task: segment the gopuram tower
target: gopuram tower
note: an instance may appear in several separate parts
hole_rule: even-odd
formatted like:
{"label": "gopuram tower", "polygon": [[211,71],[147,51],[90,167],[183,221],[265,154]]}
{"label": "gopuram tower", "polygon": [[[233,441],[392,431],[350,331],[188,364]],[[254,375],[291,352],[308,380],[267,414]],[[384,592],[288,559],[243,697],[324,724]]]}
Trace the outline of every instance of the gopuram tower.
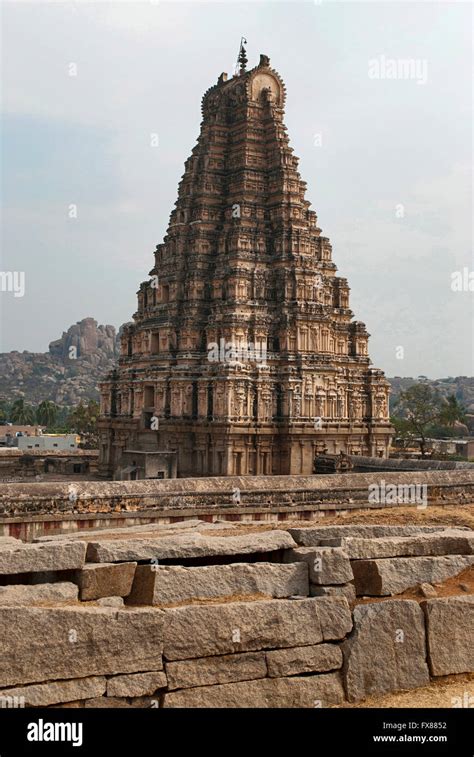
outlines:
{"label": "gopuram tower", "polygon": [[285,85],[264,54],[255,68],[247,71],[245,51],[241,48],[240,71],[228,81],[226,73],[203,95],[201,132],[185,168],[164,241],[156,247],[154,266],[138,290],[138,310],[122,332],[119,365],[101,385],[100,454],[99,473],[121,479],[243,475],[312,474],[314,456],[325,451],[387,457],[392,431],[388,416],[388,383],[382,371],[370,367],[366,326],[352,317],[347,280],[337,276],[330,243],[318,227],[316,213],[311,209],[284,124]]}

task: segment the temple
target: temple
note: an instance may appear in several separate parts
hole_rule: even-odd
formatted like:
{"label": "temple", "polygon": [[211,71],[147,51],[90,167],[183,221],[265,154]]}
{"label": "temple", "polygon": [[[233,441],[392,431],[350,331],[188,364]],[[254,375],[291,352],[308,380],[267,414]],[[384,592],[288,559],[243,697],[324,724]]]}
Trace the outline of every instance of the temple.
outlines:
{"label": "temple", "polygon": [[388,417],[388,383],[382,371],[372,368],[368,353],[368,334],[363,322],[353,320],[347,280],[337,276],[330,243],[318,227],[316,213],[311,209],[284,124],[285,85],[264,54],[255,68],[246,71],[246,55],[241,53],[239,71],[229,80],[224,72],[203,97],[201,132],[184,171],[164,241],[156,246],[154,266],[138,290],[138,308],[131,323],[122,330],[120,364],[101,385],[100,452],[99,473],[119,479],[246,475],[312,474],[314,457],[321,453],[344,453],[387,457],[393,430]]}

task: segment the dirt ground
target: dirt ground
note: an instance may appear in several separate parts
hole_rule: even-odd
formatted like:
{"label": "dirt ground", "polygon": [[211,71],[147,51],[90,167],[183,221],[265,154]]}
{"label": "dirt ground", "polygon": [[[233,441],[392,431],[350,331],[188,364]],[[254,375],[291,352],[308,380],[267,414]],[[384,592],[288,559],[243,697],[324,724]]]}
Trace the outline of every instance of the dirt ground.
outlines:
{"label": "dirt ground", "polygon": [[354,704],[346,703],[337,706],[340,708],[445,708],[462,707],[474,708],[474,674],[455,675],[443,677],[427,686],[410,691],[394,693],[370,698]]}
{"label": "dirt ground", "polygon": [[284,521],[263,523],[256,522],[244,524],[234,523],[232,528],[226,530],[226,524],[222,521],[222,530],[213,531],[212,535],[220,535],[253,532],[263,530],[312,527],[331,525],[365,524],[390,525],[429,525],[464,526],[474,529],[474,505],[465,505],[429,506],[425,509],[419,509],[415,507],[400,507],[373,509],[353,514],[326,516],[311,521],[293,520],[289,519]]}

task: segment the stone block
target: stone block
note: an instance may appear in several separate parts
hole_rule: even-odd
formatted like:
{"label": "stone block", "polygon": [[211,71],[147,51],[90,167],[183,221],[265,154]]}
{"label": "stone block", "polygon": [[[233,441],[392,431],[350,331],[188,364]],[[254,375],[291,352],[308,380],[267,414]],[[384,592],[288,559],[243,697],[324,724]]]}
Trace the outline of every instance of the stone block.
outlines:
{"label": "stone block", "polygon": [[88,543],[87,558],[90,562],[108,562],[150,560],[206,558],[221,555],[243,555],[273,552],[297,546],[287,531],[272,530],[267,532],[250,533],[237,536],[213,536],[197,533],[149,538],[105,539]]}
{"label": "stone block", "polygon": [[313,584],[310,585],[310,596],[317,597],[324,596],[328,597],[337,596],[345,597],[350,605],[354,604],[356,600],[356,591],[353,583],[344,584],[333,586],[320,586]]}
{"label": "stone block", "polygon": [[136,562],[126,562],[118,564],[99,563],[85,564],[81,570],[76,573],[75,579],[80,589],[80,596],[81,600],[93,600],[104,597],[118,596],[123,597],[127,596],[131,590],[135,572]]}
{"label": "stone block", "polygon": [[474,563],[474,556],[453,555],[445,556],[404,557],[367,560],[358,560],[352,561],[356,594],[360,596],[386,596],[398,594],[410,588],[425,582],[441,582],[458,574]]}
{"label": "stone block", "polygon": [[343,550],[337,547],[302,547],[285,551],[285,562],[290,563],[298,561],[303,561],[308,564],[310,582],[318,585],[333,584],[345,584],[353,579],[353,575],[351,565],[349,559]]}
{"label": "stone block", "polygon": [[127,604],[136,605],[146,604],[163,606],[181,603],[191,600],[250,595],[260,595],[277,598],[283,598],[296,594],[308,596],[309,590],[307,565],[300,563],[286,565],[262,562],[253,564],[241,564],[195,567],[190,568],[179,566],[138,566],[136,572],[132,590],[127,600]]}
{"label": "stone block", "polygon": [[14,584],[0,587],[0,605],[27,605],[39,602],[68,602],[78,600],[78,588],[74,583],[66,582],[50,583],[18,586]]}
{"label": "stone block", "polygon": [[104,676],[85,678],[50,682],[5,689],[0,692],[0,707],[9,707],[11,702],[21,702],[20,707],[43,707],[78,700],[82,700],[103,695],[106,690],[106,680]]}
{"label": "stone block", "polygon": [[268,671],[268,676],[272,678],[296,675],[306,673],[326,672],[342,668],[342,653],[340,647],[334,644],[318,644],[318,645],[297,647],[266,652]]}
{"label": "stone block", "polygon": [[168,679],[168,689],[170,690],[227,683],[257,679],[266,677],[267,671],[265,652],[250,652],[246,653],[209,657],[165,663],[166,674]]}
{"label": "stone block", "polygon": [[426,659],[425,633],[423,611],[415,600],[388,600],[356,606],[353,612],[354,630],[350,637],[342,645],[344,658],[343,675],[348,701],[355,702],[371,696],[420,687],[429,683],[429,674]]}
{"label": "stone block", "polygon": [[342,538],[347,537],[369,538],[370,539],[384,537],[402,537],[443,531],[444,526],[389,525],[370,525],[348,524],[344,525],[309,527],[289,528],[288,531],[297,543],[302,546],[323,546],[331,542],[333,546],[340,546]]}
{"label": "stone block", "polygon": [[97,605],[104,607],[112,607],[119,608],[124,606],[124,601],[123,597],[113,596],[109,597],[103,597],[96,600]]}
{"label": "stone block", "polygon": [[162,671],[147,672],[115,676],[107,680],[107,696],[116,697],[134,697],[151,695],[160,689],[166,688],[167,684],[167,679],[166,674]]}
{"label": "stone block", "polygon": [[0,545],[0,575],[7,575],[43,571],[54,571],[76,569],[80,568],[84,565],[86,550],[86,542],[77,541],[69,542],[62,542],[35,544],[26,544],[22,543],[18,546],[10,544]]}
{"label": "stone block", "polygon": [[69,607],[52,608],[40,607],[3,607],[0,611],[0,638],[2,642],[2,653],[0,657],[0,686],[4,687],[48,680],[137,672],[162,669],[162,658],[164,614],[161,610],[144,608],[117,610],[98,607],[85,607],[78,604],[77,609]]}
{"label": "stone block", "polygon": [[175,660],[276,648],[317,644],[323,641],[342,639],[352,628],[352,619],[347,600],[342,597],[322,597],[295,601],[275,600],[183,607],[164,610],[166,616],[164,652],[166,660]]}
{"label": "stone block", "polygon": [[190,688],[175,692],[165,693],[163,697],[163,706],[168,708],[304,708],[325,707],[341,703],[345,697],[338,672],[312,676],[264,679],[219,685]]}
{"label": "stone block", "polygon": [[417,556],[460,555],[467,555],[474,554],[474,533],[469,531],[449,529],[437,533],[401,537],[386,537],[373,539],[355,538],[344,538],[342,544],[351,560],[364,559],[373,559],[390,557]]}
{"label": "stone block", "polygon": [[456,596],[432,599],[422,603],[426,618],[428,650],[428,658],[432,675],[439,676],[469,672],[474,672],[474,595],[463,596]]}

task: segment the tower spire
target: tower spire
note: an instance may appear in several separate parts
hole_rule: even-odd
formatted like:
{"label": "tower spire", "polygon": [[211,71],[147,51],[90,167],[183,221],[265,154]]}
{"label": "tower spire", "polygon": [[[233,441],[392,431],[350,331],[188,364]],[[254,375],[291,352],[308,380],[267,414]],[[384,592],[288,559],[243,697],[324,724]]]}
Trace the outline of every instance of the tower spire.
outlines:
{"label": "tower spire", "polygon": [[247,63],[248,61],[246,53],[245,45],[247,44],[247,40],[242,36],[241,39],[239,53],[237,61],[236,69],[236,73],[241,75],[245,72]]}

